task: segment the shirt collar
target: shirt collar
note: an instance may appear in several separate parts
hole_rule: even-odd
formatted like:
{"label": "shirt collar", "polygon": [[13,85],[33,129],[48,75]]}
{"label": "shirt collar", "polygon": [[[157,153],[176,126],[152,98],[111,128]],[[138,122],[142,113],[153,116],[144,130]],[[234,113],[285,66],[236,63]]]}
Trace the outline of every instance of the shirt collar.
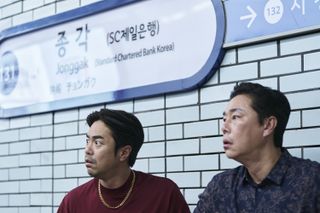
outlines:
{"label": "shirt collar", "polygon": [[[292,157],[289,152],[285,149],[283,148],[279,159],[275,165],[267,176],[262,182],[262,183],[258,185],[262,185],[270,183],[270,182],[278,185],[282,185],[281,184],[290,165],[290,160]],[[248,183],[253,183],[252,179],[249,174],[246,168],[244,167],[243,167],[241,172],[240,172],[242,179],[243,183],[247,182]]]}

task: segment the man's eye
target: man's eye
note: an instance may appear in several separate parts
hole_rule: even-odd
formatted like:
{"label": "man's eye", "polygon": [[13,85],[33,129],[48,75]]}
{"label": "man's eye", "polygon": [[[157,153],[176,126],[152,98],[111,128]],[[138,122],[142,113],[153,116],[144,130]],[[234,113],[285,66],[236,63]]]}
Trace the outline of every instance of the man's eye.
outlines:
{"label": "man's eye", "polygon": [[97,140],[95,140],[95,144],[97,145],[101,145],[101,141]]}
{"label": "man's eye", "polygon": [[233,114],[232,119],[236,119],[240,117],[239,115],[234,115]]}

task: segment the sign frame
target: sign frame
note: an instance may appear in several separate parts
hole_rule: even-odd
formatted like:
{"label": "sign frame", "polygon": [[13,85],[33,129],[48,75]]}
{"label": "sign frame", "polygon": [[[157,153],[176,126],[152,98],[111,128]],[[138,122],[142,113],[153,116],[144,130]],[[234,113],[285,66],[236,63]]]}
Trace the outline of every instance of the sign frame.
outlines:
{"label": "sign frame", "polygon": [[[187,91],[198,87],[206,82],[215,72],[219,67],[224,55],[225,51],[223,48],[223,44],[225,32],[225,17],[223,5],[220,0],[211,0],[215,11],[217,23],[217,30],[213,48],[206,62],[200,70],[194,75],[188,78],[137,87],[102,93],[71,98],[60,100],[55,100],[50,102],[38,103],[33,104],[20,107],[15,107],[7,109],[0,107],[0,118],[6,118],[55,111],[101,104],[102,103],[110,103],[124,101],[134,99],[138,99],[169,93],[173,93]],[[75,20],[99,13],[107,12],[113,9],[144,1],[145,0],[124,0],[120,1],[114,0],[109,1],[102,1],[78,8],[45,18],[10,28],[0,32],[0,45],[7,40],[12,38],[16,38],[22,35],[48,28],[61,24],[74,21]]]}

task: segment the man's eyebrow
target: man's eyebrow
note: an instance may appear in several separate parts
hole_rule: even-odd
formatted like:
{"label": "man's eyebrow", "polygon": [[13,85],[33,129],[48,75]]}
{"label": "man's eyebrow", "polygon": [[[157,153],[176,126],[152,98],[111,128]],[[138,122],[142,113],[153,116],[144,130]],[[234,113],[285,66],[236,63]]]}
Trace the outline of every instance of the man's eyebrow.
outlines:
{"label": "man's eyebrow", "polygon": [[[104,139],[102,136],[98,135],[94,136],[93,136],[90,138],[94,139]],[[87,134],[86,134],[86,137],[89,138],[91,137],[90,136]]]}
{"label": "man's eyebrow", "polygon": [[[230,113],[232,113],[237,111],[242,112],[246,111],[241,108],[233,108],[227,111]],[[223,115],[224,117],[227,113],[225,110],[223,113]]]}

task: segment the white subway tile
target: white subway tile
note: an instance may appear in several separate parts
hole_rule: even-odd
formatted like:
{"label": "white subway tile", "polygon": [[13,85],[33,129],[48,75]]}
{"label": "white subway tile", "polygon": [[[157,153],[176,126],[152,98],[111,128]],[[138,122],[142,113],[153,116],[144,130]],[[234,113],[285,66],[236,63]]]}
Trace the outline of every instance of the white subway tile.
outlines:
{"label": "white subway tile", "polygon": [[9,119],[2,119],[1,117],[0,122],[0,130],[5,130],[9,129],[10,125]]}
{"label": "white subway tile", "polygon": [[81,119],[85,120],[89,114],[90,114],[96,111],[101,111],[99,110],[105,107],[102,105],[96,105],[98,106],[93,106],[82,108],[80,108],[79,113],[79,119]]}
{"label": "white subway tile", "polygon": [[30,142],[31,146],[31,152],[35,152],[48,151],[52,151],[53,149],[53,142],[51,138],[49,139],[45,139],[33,140]]}
{"label": "white subway tile", "polygon": [[0,207],[3,206],[8,206],[9,204],[9,196],[7,195],[0,195]]}
{"label": "white subway tile", "polygon": [[200,185],[200,173],[198,172],[183,172],[181,173],[169,173],[168,172],[167,177],[175,182],[180,188],[187,187],[199,187]]}
{"label": "white subway tile", "polygon": [[0,187],[2,195],[3,194],[8,193],[8,194],[11,193],[18,193],[19,191],[19,182],[17,181],[12,181],[8,182],[4,181],[6,182],[0,182]]}
{"label": "white subway tile", "polygon": [[166,122],[170,124],[171,123],[179,123],[193,121],[199,120],[199,107],[197,106],[193,106],[189,107],[186,107],[170,109],[166,110]]}
{"label": "white subway tile", "polygon": [[203,192],[204,189],[200,188],[195,188],[197,189],[186,189],[185,192],[184,196],[187,203],[190,204],[197,204],[198,200],[199,200],[198,195]]}
{"label": "white subway tile", "polygon": [[0,144],[0,156],[8,155],[9,153],[9,144]]}
{"label": "white subway tile", "polygon": [[274,41],[270,42],[267,42],[255,45],[246,46],[244,47],[240,47],[238,50],[238,56],[239,62],[243,62],[257,60],[275,57],[277,56],[277,43]]}
{"label": "white subway tile", "polygon": [[40,154],[24,154],[19,156],[19,165],[22,166],[33,166],[40,165],[41,161]]}
{"label": "white subway tile", "polygon": [[284,92],[296,91],[301,90],[311,89],[320,87],[320,81],[317,79],[320,79],[320,71],[314,71],[316,72],[298,73],[300,74],[286,76],[280,77],[280,90]]}
{"label": "white subway tile", "polygon": [[67,192],[76,187],[77,185],[77,179],[75,178],[71,178],[73,179],[55,179],[54,182],[54,189],[53,187],[54,192]]}
{"label": "white subway tile", "polygon": [[155,111],[140,113],[135,114],[140,121],[144,127],[155,125],[163,125],[164,123],[164,111],[162,110],[158,111]]}
{"label": "white subway tile", "polygon": [[301,120],[300,111],[293,111],[295,112],[291,112],[289,118],[287,126],[287,128],[300,128],[301,126]]}
{"label": "white subway tile", "polygon": [[192,171],[205,170],[209,170],[218,169],[219,158],[218,154],[214,154],[212,155],[204,155],[190,156],[186,156],[184,160],[185,168],[186,171]]}
{"label": "white subway tile", "polygon": [[43,6],[44,4],[43,0],[24,0],[23,3],[23,10],[25,11],[33,9],[39,7]]}
{"label": "white subway tile", "polygon": [[106,108],[111,109],[119,110],[123,110],[130,113],[134,112],[133,107],[133,101],[127,101],[125,102],[111,103],[106,105]]}
{"label": "white subway tile", "polygon": [[73,110],[68,110],[56,112],[54,115],[54,123],[58,123],[67,122],[78,120],[79,116],[79,114],[78,109],[71,109]]}
{"label": "white subway tile", "polygon": [[29,206],[30,204],[30,195],[28,194],[12,194],[14,195],[9,195],[9,206]]}
{"label": "white subway tile", "polygon": [[202,119],[209,119],[218,118],[222,118],[223,113],[226,107],[228,102],[218,102],[220,103],[215,103],[202,105],[200,106],[201,118]]}
{"label": "white subway tile", "polygon": [[39,127],[29,127],[31,128],[26,128],[20,129],[20,140],[39,139],[41,135],[41,128]]}
{"label": "white subway tile", "polygon": [[7,169],[0,169],[0,181],[10,180],[9,179],[9,170]]}
{"label": "white subway tile", "polygon": [[224,154],[221,154],[220,157],[220,169],[230,169],[240,166],[238,165],[242,165],[241,164],[234,160],[229,158]]}
{"label": "white subway tile", "polygon": [[30,168],[28,167],[24,167],[22,168],[13,168],[9,170],[9,180],[18,180],[29,179],[30,177]]}
{"label": "white subway tile", "polygon": [[167,157],[166,161],[167,167],[167,171],[171,172],[174,171],[183,171],[183,157],[181,156],[177,156],[179,157]]}
{"label": "white subway tile", "polygon": [[60,164],[64,164],[77,163],[78,161],[78,152],[75,150],[71,151],[64,151],[54,152],[54,165]]}
{"label": "white subway tile", "polygon": [[222,60],[221,66],[235,64],[236,62],[236,50],[234,49],[229,49],[231,50],[227,50],[224,56],[223,61]]}
{"label": "white subway tile", "polygon": [[187,137],[197,137],[206,136],[217,135],[219,131],[218,122],[218,120],[210,120],[208,121],[202,121],[190,123],[186,123],[184,126],[184,136]]}
{"label": "white subway tile", "polygon": [[281,55],[285,55],[303,52],[320,49],[320,33],[316,33],[312,34],[309,34],[297,37],[294,37],[286,39],[280,41],[280,49]]}
{"label": "white subway tile", "polygon": [[52,166],[38,166],[34,167],[31,167],[31,177],[32,179],[36,179],[51,178],[52,176]]}
{"label": "white subway tile", "polygon": [[41,130],[39,131],[41,131],[40,136],[42,138],[48,138],[48,137],[52,138],[53,136],[53,126],[51,125],[47,126],[41,126]]}
{"label": "white subway tile", "polygon": [[174,139],[182,139],[183,135],[183,131],[182,124],[174,124],[172,125],[166,125],[166,138],[167,140]]}
{"label": "white subway tile", "polygon": [[193,105],[198,103],[198,92],[197,90],[193,90],[193,91],[186,92],[181,94],[182,93],[175,94],[171,94],[167,95],[166,100],[166,107],[175,107],[180,106]]}
{"label": "white subway tile", "polygon": [[133,169],[138,171],[142,171],[146,173],[150,172],[149,171],[149,163],[148,159],[137,159],[133,167]]}
{"label": "white subway tile", "polygon": [[10,128],[14,129],[13,128],[29,127],[30,125],[30,117],[28,116],[26,117],[19,117],[10,119]]}
{"label": "white subway tile", "polygon": [[55,137],[64,136],[73,135],[77,134],[78,128],[78,122],[68,122],[70,123],[55,124],[54,127],[54,135]]}
{"label": "white subway tile", "polygon": [[302,116],[303,120],[302,121],[302,125],[303,127],[320,126],[320,109],[315,109],[311,110],[306,110],[302,111]]}
{"label": "white subway tile", "polygon": [[84,177],[88,176],[88,174],[86,168],[84,164],[73,164],[71,165],[67,165],[66,168],[66,177]]}
{"label": "white subway tile", "polygon": [[50,193],[32,193],[31,196],[30,201],[30,205],[35,206],[47,206],[52,205],[52,194]]}
{"label": "white subway tile", "polygon": [[85,147],[86,141],[86,136],[84,135],[79,135],[75,136],[72,136],[66,137],[66,148],[69,149],[81,149]]}
{"label": "white subway tile", "polygon": [[57,12],[60,13],[70,10],[74,9],[80,6],[79,4],[79,0],[69,0],[67,1],[60,1],[56,3],[57,5]]}
{"label": "white subway tile", "polygon": [[21,193],[40,192],[41,188],[41,181],[39,180],[29,180],[25,181],[20,181],[19,188]]}
{"label": "white subway tile", "polygon": [[18,167],[19,165],[19,156],[15,155],[16,156],[8,156],[0,157],[0,169],[3,168],[11,168]]}
{"label": "white subway tile", "polygon": [[220,70],[220,81],[223,82],[229,82],[245,80],[249,79],[253,79],[258,77],[258,64],[256,63],[247,63],[249,64],[233,65],[235,66],[221,67]]}
{"label": "white subway tile", "polygon": [[164,158],[152,158],[150,159],[149,160],[149,171],[152,172],[165,172],[165,162]]}
{"label": "white subway tile", "polygon": [[164,97],[162,96],[156,96],[158,97],[154,97],[146,99],[140,99],[135,101],[134,104],[134,110],[135,112],[151,110],[162,109],[164,108]]}
{"label": "white subway tile", "polygon": [[9,17],[7,16],[12,16],[18,14],[22,12],[22,1],[18,1],[18,2],[11,4],[8,5],[2,8],[2,18]]}
{"label": "white subway tile", "polygon": [[167,149],[166,151],[167,155],[176,155],[191,154],[195,154],[199,153],[199,139],[188,139],[186,140],[167,141]]}
{"label": "white subway tile", "polygon": [[208,153],[215,152],[213,153],[222,152],[224,151],[222,141],[222,136],[218,136],[220,137],[213,137],[205,138],[201,138],[201,153]]}
{"label": "white subway tile", "polygon": [[320,90],[312,90],[314,91],[309,91],[296,93],[286,94],[286,96],[288,99],[292,110],[299,109],[310,108],[319,107],[320,105]]}
{"label": "white subway tile", "polygon": [[289,130],[285,131],[283,141],[283,146],[288,147],[305,146],[309,146],[320,145],[320,140],[319,142],[320,134],[320,129],[318,128],[309,128],[311,129],[307,129]]}
{"label": "white subway tile", "polygon": [[34,10],[33,11],[33,19],[36,20],[51,16],[55,14],[56,13],[56,9],[55,4],[52,4],[48,5],[38,8]]}
{"label": "white subway tile", "polygon": [[305,54],[304,57],[304,70],[307,70],[320,69],[320,59],[319,61],[320,56],[320,52],[314,52],[316,53]]}
{"label": "white subway tile", "polygon": [[48,125],[54,124],[53,123],[53,117],[52,113],[43,113],[45,114],[40,114],[32,115],[31,118],[31,126]]}
{"label": "white subway tile", "polygon": [[282,75],[284,74],[301,72],[301,56],[291,56],[289,57],[280,58],[264,61],[262,61],[260,65],[260,70],[261,76],[265,77],[266,76]]}
{"label": "white subway tile", "polygon": [[148,130],[148,137],[149,135],[148,141],[157,141],[164,140],[165,138],[164,126],[158,126],[154,127],[149,127]]}
{"label": "white subway tile", "polygon": [[138,154],[139,159],[140,158],[145,157],[155,157],[164,156],[165,150],[164,142],[157,142],[155,143],[144,143],[141,148]]}
{"label": "white subway tile", "polygon": [[17,130],[5,130],[7,131],[2,131],[0,135],[0,143],[8,142],[12,142],[20,140],[19,139],[19,131]]}
{"label": "white subway tile", "polygon": [[205,103],[217,101],[222,101],[229,100],[230,94],[233,89],[235,85],[236,84],[227,84],[225,85],[221,85],[209,87],[202,88],[200,92],[200,97],[201,103]]}
{"label": "white subway tile", "polygon": [[315,147],[313,148],[304,148],[303,151],[303,158],[305,159],[309,159],[313,161],[318,161],[316,162],[320,163],[320,147]]}

